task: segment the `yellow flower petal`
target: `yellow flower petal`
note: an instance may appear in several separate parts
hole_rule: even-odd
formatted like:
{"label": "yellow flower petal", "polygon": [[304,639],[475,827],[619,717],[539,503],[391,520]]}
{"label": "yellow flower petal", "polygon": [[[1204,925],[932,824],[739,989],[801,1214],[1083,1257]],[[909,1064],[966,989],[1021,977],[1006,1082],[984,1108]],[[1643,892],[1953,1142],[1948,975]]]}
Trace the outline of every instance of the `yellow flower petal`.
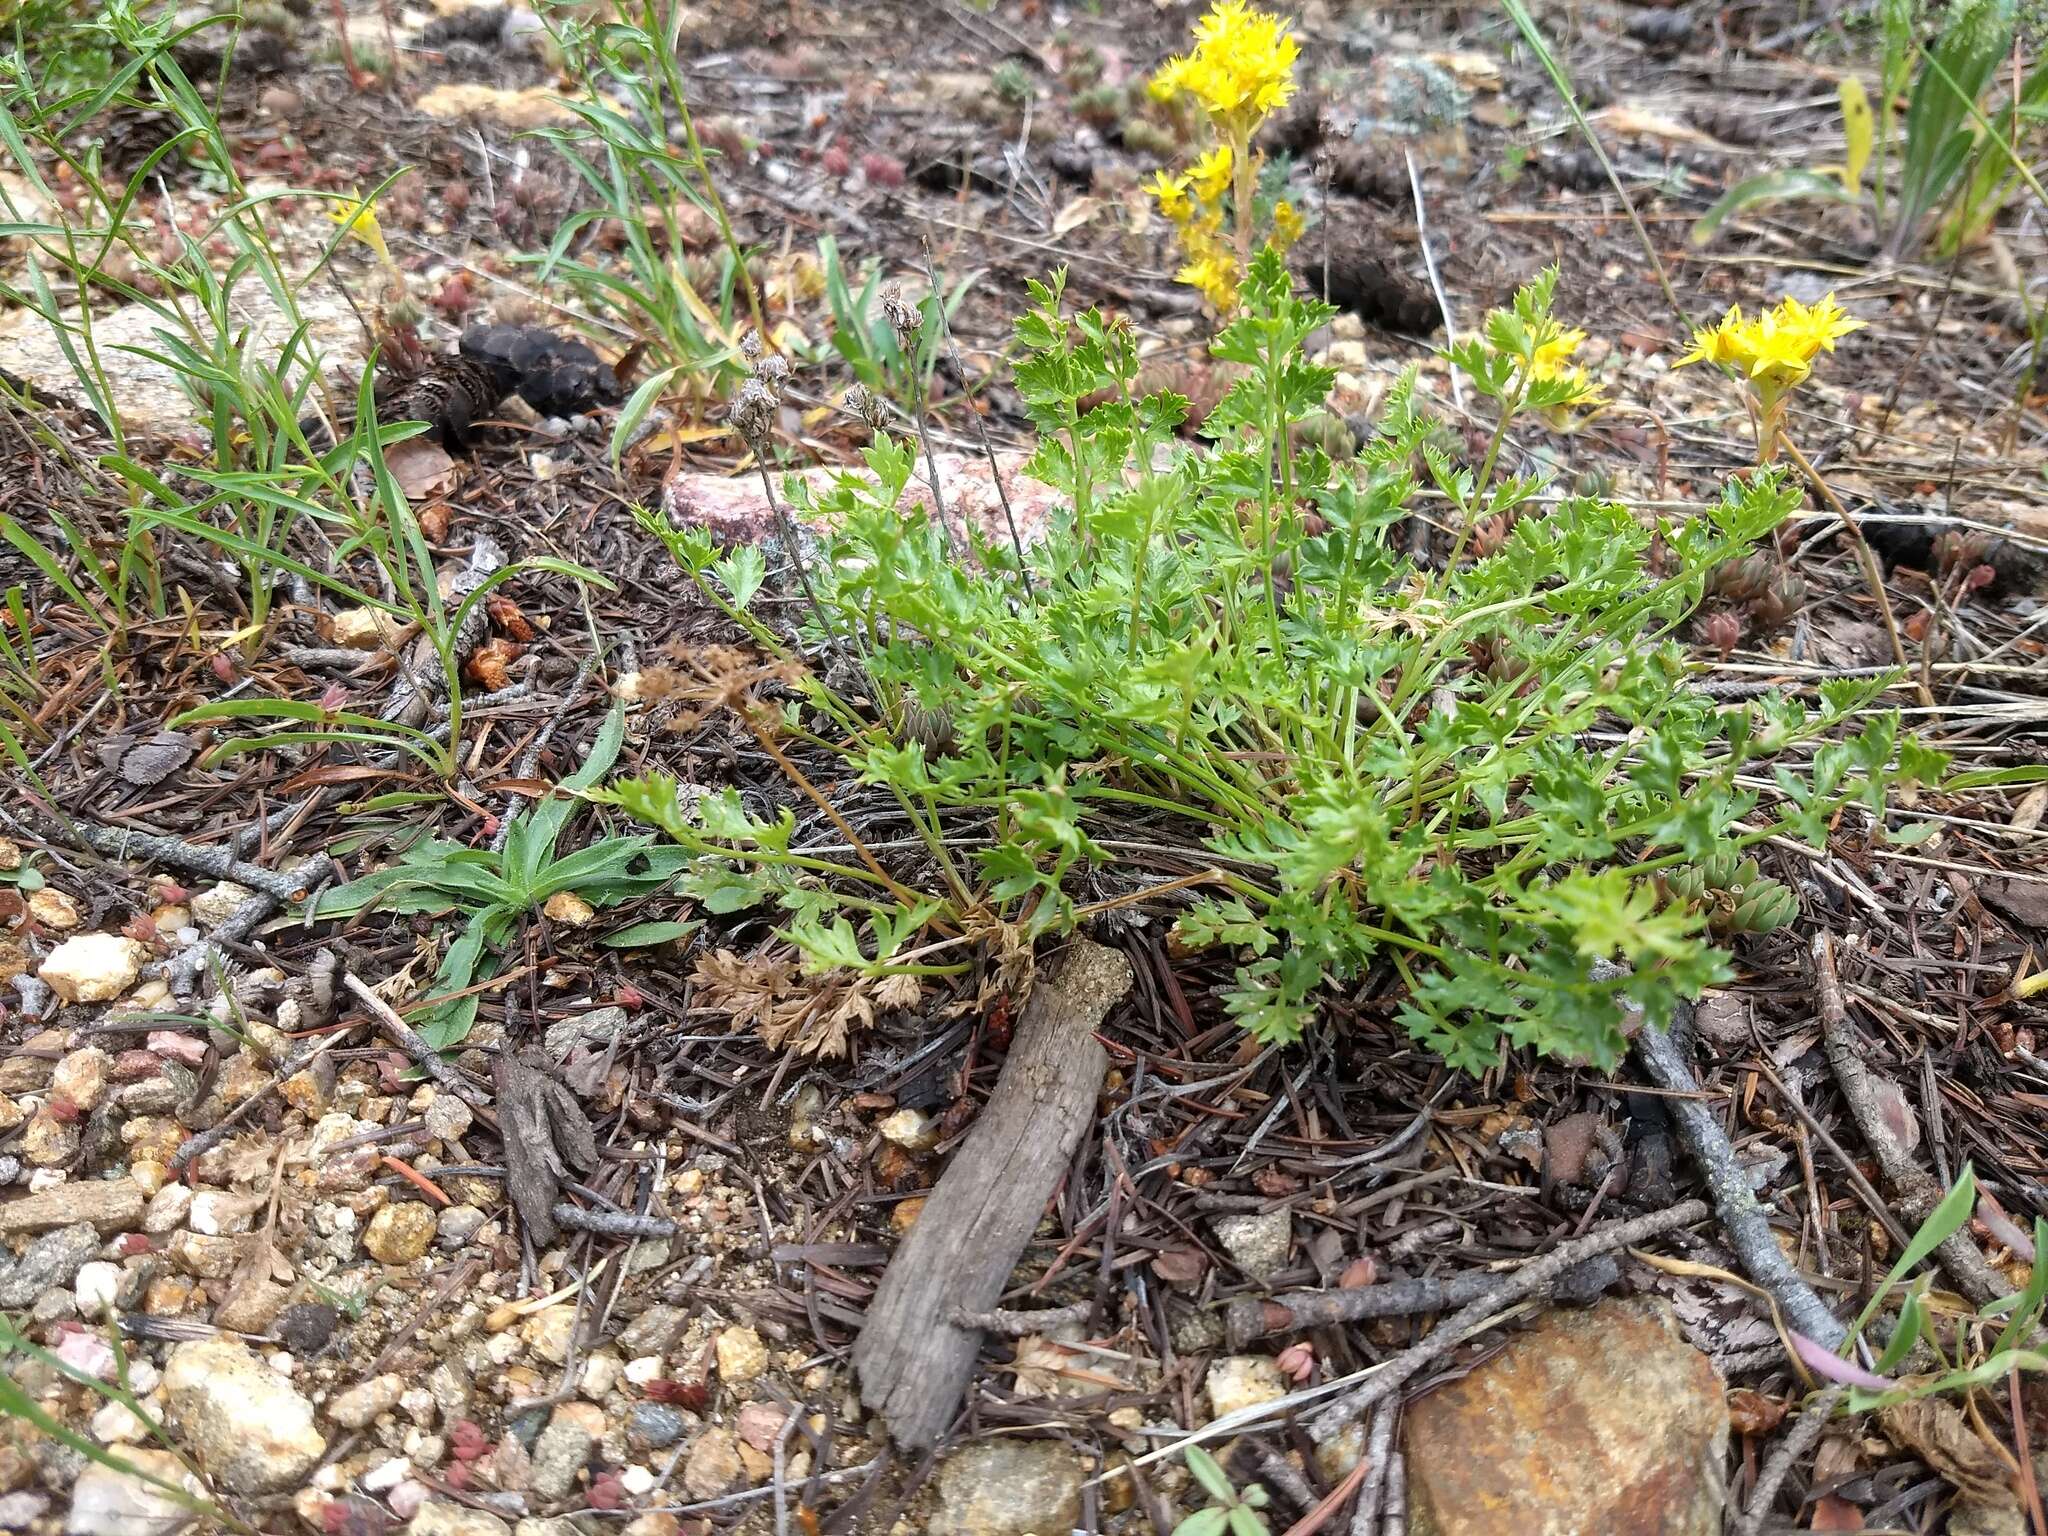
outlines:
{"label": "yellow flower petal", "polygon": [[343,226],[344,234],[369,246],[387,266],[392,260],[375,214],[373,200],[359,200],[344,201],[327,209],[330,218]]}

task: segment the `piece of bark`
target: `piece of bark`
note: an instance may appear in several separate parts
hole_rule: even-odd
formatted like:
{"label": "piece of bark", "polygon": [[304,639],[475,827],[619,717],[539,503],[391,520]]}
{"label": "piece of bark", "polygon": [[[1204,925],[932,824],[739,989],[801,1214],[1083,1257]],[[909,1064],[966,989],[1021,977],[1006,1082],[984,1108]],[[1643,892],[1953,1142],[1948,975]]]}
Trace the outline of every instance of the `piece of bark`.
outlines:
{"label": "piece of bark", "polygon": [[919,1450],[930,1448],[947,1429],[970,1379],[979,1345],[979,1332],[956,1324],[955,1316],[991,1311],[1091,1119],[1109,1061],[1093,1032],[1133,982],[1131,967],[1122,954],[1084,940],[1073,945],[1056,975],[1041,980],[1027,1005],[994,1093],[884,1274],[852,1352],[865,1406],[882,1417],[897,1444]]}
{"label": "piece of bark", "polygon": [[503,1137],[508,1192],[536,1247],[553,1242],[559,1228],[555,1211],[564,1178],[572,1172],[587,1175],[597,1167],[598,1155],[593,1129],[574,1094],[566,1086],[525,1061],[501,1054],[493,1065],[498,1114]]}

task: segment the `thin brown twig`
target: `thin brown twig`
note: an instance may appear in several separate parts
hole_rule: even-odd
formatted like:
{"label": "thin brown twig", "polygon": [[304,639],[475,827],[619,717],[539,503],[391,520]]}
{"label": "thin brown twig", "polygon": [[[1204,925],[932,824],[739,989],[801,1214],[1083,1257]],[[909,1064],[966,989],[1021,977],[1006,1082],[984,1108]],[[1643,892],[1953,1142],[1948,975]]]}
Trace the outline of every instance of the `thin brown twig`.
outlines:
{"label": "thin brown twig", "polygon": [[[1836,964],[1832,934],[1824,930],[1815,935],[1810,946],[1816,1001],[1825,1051],[1848,1108],[1894,1194],[1900,1200],[1907,1223],[1916,1226],[1925,1221],[1943,1198],[1943,1190],[1900,1143],[1879,1103],[1877,1080],[1858,1053],[1856,1032],[1850,1022]],[[2009,1293],[1965,1229],[1959,1228],[1942,1241],[1935,1251],[1959,1291],[1980,1307]]]}
{"label": "thin brown twig", "polygon": [[1311,1420],[1311,1430],[1319,1442],[1326,1443],[1354,1420],[1491,1321],[1498,1312],[1545,1289],[1564,1272],[1593,1257],[1642,1242],[1648,1238],[1707,1218],[1711,1208],[1702,1200],[1687,1200],[1661,1211],[1610,1225],[1579,1239],[1569,1241],[1501,1278],[1489,1291],[1441,1323],[1419,1343],[1385,1363],[1360,1388],[1337,1399]]}
{"label": "thin brown twig", "polygon": [[1817,1442],[1834,1409],[1846,1393],[1846,1387],[1836,1386],[1827,1389],[1814,1398],[1762,1469],[1747,1506],[1734,1527],[1734,1536],[1758,1536],[1771,1512],[1771,1506],[1796,1460]]}
{"label": "thin brown twig", "polygon": [[357,976],[351,972],[344,977],[344,985],[370,1012],[373,1021],[419,1066],[443,1088],[473,1105],[486,1104],[489,1095],[473,1084],[457,1067],[447,1061],[383,999]]}

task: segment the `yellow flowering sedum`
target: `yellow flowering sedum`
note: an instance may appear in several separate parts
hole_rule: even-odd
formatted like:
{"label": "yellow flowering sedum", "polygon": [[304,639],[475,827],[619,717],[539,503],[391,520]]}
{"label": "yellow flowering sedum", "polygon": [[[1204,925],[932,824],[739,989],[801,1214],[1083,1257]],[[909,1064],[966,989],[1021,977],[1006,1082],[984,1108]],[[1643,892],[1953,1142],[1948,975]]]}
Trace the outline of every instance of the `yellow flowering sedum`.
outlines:
{"label": "yellow flowering sedum", "polygon": [[1218,145],[1198,159],[1188,173],[1188,178],[1196,196],[1205,203],[1218,203],[1232,184],[1233,170],[1233,156],[1229,145]]}
{"label": "yellow flowering sedum", "polygon": [[1678,366],[1704,361],[1734,368],[1752,385],[1765,412],[1769,413],[1787,392],[1809,376],[1816,356],[1833,350],[1837,339],[1864,326],[1841,311],[1831,292],[1809,307],[1792,297],[1746,321],[1739,306],[1732,306],[1717,326],[1696,330],[1691,350],[1678,360]]}
{"label": "yellow flowering sedum", "polygon": [[1161,169],[1155,173],[1145,190],[1158,201],[1162,214],[1178,224],[1191,217],[1194,210],[1189,197],[1190,177],[1185,173],[1175,175]]}
{"label": "yellow flowering sedum", "polygon": [[344,235],[362,242],[370,247],[387,267],[394,265],[375,213],[373,199],[347,200],[326,210],[329,217],[343,226]]}
{"label": "yellow flowering sedum", "polygon": [[[1293,96],[1298,44],[1281,17],[1252,9],[1246,0],[1218,0],[1197,24],[1192,52],[1170,60],[1149,83],[1152,95],[1165,102],[1190,97],[1207,117],[1218,141],[1183,172],[1159,171],[1145,188],[1178,231],[1186,259],[1176,279],[1198,289],[1221,314],[1232,310],[1251,249],[1254,193],[1262,158],[1251,147],[1251,136],[1261,122]],[[1284,248],[1300,238],[1304,224],[1297,210],[1283,200],[1272,209],[1273,239]],[[1227,207],[1231,235],[1224,235]]]}
{"label": "yellow flowering sedum", "polygon": [[1294,90],[1293,72],[1299,45],[1280,17],[1251,9],[1245,0],[1219,0],[1196,26],[1196,45],[1190,54],[1170,60],[1153,79],[1149,88],[1158,99],[1170,101],[1184,94],[1194,98],[1223,131],[1237,125],[1246,130],[1290,100]]}

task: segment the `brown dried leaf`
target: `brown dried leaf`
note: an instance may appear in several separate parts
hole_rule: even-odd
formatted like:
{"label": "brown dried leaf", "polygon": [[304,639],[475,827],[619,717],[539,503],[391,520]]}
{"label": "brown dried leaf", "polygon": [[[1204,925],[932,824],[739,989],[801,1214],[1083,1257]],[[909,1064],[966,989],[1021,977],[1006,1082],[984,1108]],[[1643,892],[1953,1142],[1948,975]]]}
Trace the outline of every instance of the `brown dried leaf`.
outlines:
{"label": "brown dried leaf", "polygon": [[485,598],[487,611],[493,624],[510,639],[527,644],[536,638],[536,630],[515,601],[501,592],[493,592]]}
{"label": "brown dried leaf", "polygon": [[1784,1400],[1773,1398],[1752,1389],[1743,1388],[1730,1391],[1726,1399],[1731,1428],[1738,1434],[1761,1435],[1775,1428],[1785,1418],[1789,1405]]}
{"label": "brown dried leaf", "polygon": [[419,502],[445,494],[455,483],[455,468],[453,459],[440,445],[424,437],[416,437],[391,445],[386,450],[386,463],[401,490],[410,501]]}
{"label": "brown dried leaf", "polygon": [[1156,1254],[1151,1262],[1151,1267],[1159,1279],[1171,1285],[1191,1290],[1200,1283],[1210,1267],[1208,1256],[1198,1248],[1178,1248],[1164,1250]]}
{"label": "brown dried leaf", "polygon": [[1897,1446],[1918,1456],[1947,1481],[1978,1502],[1999,1506],[2015,1505],[2016,1498],[2008,1483],[2004,1460],[1973,1430],[1955,1405],[1935,1398],[1924,1398],[1879,1411],[1878,1426]]}
{"label": "brown dried leaf", "polygon": [[524,647],[502,637],[492,637],[478,646],[464,666],[464,676],[469,680],[491,691],[497,691],[510,685],[508,665],[524,653]]}
{"label": "brown dried leaf", "polygon": [[693,974],[700,1006],[710,1011],[729,1013],[733,1029],[770,1027],[778,1004],[793,986],[797,968],[792,960],[756,956],[743,958],[729,950],[722,949],[699,956]]}

